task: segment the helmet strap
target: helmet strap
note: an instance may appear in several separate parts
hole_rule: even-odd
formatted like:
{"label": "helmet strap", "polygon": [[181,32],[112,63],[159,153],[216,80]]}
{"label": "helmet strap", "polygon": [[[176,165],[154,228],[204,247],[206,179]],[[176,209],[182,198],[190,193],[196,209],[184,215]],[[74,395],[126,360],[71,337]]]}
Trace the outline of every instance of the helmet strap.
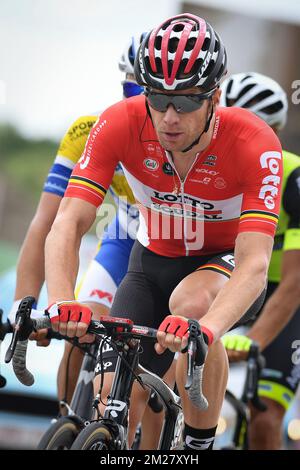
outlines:
{"label": "helmet strap", "polygon": [[[206,122],[205,128],[204,129],[200,135],[187,147],[180,152],[185,153],[192,149],[194,146],[198,144],[203,134],[207,132],[210,126],[211,121],[213,116],[214,111],[214,107],[212,103],[212,105],[210,115]],[[212,101],[212,98],[209,99]]]}

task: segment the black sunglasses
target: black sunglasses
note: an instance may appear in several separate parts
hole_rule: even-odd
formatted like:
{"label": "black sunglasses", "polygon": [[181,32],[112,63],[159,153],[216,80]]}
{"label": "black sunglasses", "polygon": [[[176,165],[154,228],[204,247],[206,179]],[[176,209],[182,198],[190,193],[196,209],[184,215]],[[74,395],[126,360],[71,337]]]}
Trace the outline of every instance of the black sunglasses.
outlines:
{"label": "black sunglasses", "polygon": [[162,112],[166,112],[169,106],[169,105],[173,105],[177,113],[187,113],[195,111],[201,108],[205,100],[212,96],[216,89],[214,88],[205,93],[197,94],[188,94],[182,95],[157,93],[150,90],[146,89],[144,93],[147,98],[148,102],[151,107],[157,111]]}

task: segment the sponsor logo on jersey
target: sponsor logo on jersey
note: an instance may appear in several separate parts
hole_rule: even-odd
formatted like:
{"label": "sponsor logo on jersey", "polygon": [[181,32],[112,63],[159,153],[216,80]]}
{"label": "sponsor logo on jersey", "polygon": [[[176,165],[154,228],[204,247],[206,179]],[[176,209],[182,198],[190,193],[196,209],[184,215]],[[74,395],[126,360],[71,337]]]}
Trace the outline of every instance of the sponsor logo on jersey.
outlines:
{"label": "sponsor logo on jersey", "polygon": [[90,139],[87,139],[86,145],[83,153],[80,159],[79,160],[80,167],[83,171],[88,165],[90,160],[91,154],[93,148],[93,144],[102,128],[106,125],[107,121],[105,120],[100,123],[99,124],[99,120],[98,120],[95,125],[90,135]]}
{"label": "sponsor logo on jersey", "polygon": [[217,156],[212,155],[208,155],[205,160],[203,164],[204,165],[211,166],[215,166],[216,164]]}
{"label": "sponsor logo on jersey", "polygon": [[82,137],[82,135],[88,135],[95,122],[95,120],[91,120],[93,121],[85,121],[81,122],[77,125],[73,126],[69,132],[68,130],[68,135],[71,141],[75,141],[78,138]]}
{"label": "sponsor logo on jersey", "polygon": [[158,145],[156,145],[156,154],[159,156],[163,155],[162,154],[162,150],[160,146]]}
{"label": "sponsor logo on jersey", "polygon": [[220,116],[217,116],[215,122],[214,130],[212,139],[216,139],[218,132],[220,124]]}
{"label": "sponsor logo on jersey", "polygon": [[174,171],[170,163],[166,162],[163,165],[163,172],[167,175],[171,175],[171,177],[174,173]]}
{"label": "sponsor logo on jersey", "polygon": [[158,211],[166,215],[193,218],[197,220],[208,220],[215,221],[236,219],[240,217],[242,195],[239,195],[223,200],[212,201],[200,199],[186,194],[165,193],[154,190],[151,199],[152,202],[151,207],[153,210]]}
{"label": "sponsor logo on jersey", "polygon": [[147,149],[149,153],[153,153],[155,152],[155,148],[154,144],[151,143],[147,145]]}
{"label": "sponsor logo on jersey", "polygon": [[155,171],[159,168],[159,164],[157,160],[150,158],[146,158],[143,163],[146,168],[151,171]]}
{"label": "sponsor logo on jersey", "polygon": [[225,180],[221,177],[217,177],[214,182],[214,187],[217,189],[222,189],[226,188],[227,184]]}
{"label": "sponsor logo on jersey", "polygon": [[223,260],[227,263],[234,267],[235,267],[235,259],[233,255],[224,255],[226,256],[222,256],[222,260]]}
{"label": "sponsor logo on jersey", "polygon": [[189,181],[197,183],[199,183],[207,185],[210,183],[211,179],[212,178],[206,177],[205,177],[201,180],[193,178],[189,178],[191,179]]}
{"label": "sponsor logo on jersey", "polygon": [[220,173],[214,170],[211,170],[204,168],[196,168],[196,173],[204,173],[212,176],[216,176]]}
{"label": "sponsor logo on jersey", "polygon": [[275,199],[278,195],[279,190],[278,187],[280,184],[280,176],[278,176],[279,171],[280,167],[279,162],[282,158],[280,152],[276,152],[268,151],[270,152],[265,152],[261,155],[260,160],[261,167],[269,169],[271,175],[266,176],[262,181],[262,186],[259,194],[259,198],[263,200],[265,205],[268,210],[273,210],[275,206]]}

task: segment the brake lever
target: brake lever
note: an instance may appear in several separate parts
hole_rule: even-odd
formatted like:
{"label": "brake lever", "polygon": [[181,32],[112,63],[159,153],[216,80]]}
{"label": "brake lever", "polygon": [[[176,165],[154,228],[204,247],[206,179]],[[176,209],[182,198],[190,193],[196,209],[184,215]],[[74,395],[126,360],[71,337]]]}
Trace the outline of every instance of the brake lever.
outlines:
{"label": "brake lever", "polygon": [[31,296],[27,296],[20,303],[17,311],[16,318],[16,322],[13,333],[12,337],[11,342],[7,350],[5,357],[5,363],[9,363],[13,357],[17,343],[17,342],[21,340],[23,341],[27,339],[33,330],[33,323],[30,317],[31,311],[33,306],[35,302],[35,298]]}
{"label": "brake lever", "polygon": [[189,326],[189,330],[188,347],[182,352],[187,352],[188,361],[187,378],[185,386],[185,390],[189,390],[192,384],[194,375],[194,370],[195,366],[202,366],[205,360],[207,349],[198,321],[191,319],[188,320]]}

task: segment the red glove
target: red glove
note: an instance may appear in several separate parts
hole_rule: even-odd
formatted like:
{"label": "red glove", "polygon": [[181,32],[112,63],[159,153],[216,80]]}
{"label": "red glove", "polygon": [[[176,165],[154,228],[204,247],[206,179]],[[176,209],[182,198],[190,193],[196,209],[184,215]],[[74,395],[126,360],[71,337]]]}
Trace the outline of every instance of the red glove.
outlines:
{"label": "red glove", "polygon": [[190,336],[189,335],[188,328],[189,330],[189,325],[187,320],[177,316],[169,315],[168,315],[159,326],[158,331],[162,331],[163,332],[172,334],[181,338],[186,337]]}
{"label": "red glove", "polygon": [[[178,316],[168,315],[159,326],[158,331],[163,331],[161,332],[169,333],[181,338],[189,336],[189,325],[188,320]],[[214,339],[212,332],[206,327],[200,325],[201,330],[205,341],[208,346],[210,346]]]}
{"label": "red glove", "polygon": [[89,307],[78,302],[74,301],[62,301],[51,304],[46,310],[46,313],[50,316],[51,323],[59,323],[57,322],[66,323],[69,321],[77,322],[77,323],[81,322],[89,325],[92,317],[92,313]]}

